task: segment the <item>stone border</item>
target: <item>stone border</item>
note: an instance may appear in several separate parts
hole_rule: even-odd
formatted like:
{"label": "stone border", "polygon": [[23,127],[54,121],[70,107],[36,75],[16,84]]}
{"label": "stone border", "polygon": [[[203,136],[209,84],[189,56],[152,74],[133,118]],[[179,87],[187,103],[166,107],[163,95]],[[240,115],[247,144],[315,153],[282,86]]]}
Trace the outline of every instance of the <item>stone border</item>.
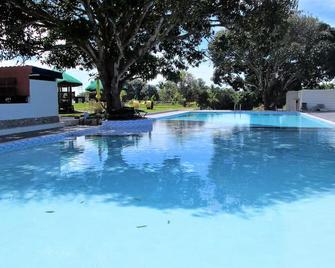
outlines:
{"label": "stone border", "polygon": [[9,135],[16,134],[26,133],[36,131],[49,130],[62,127],[64,126],[60,123],[54,123],[52,124],[46,124],[27,126],[23,127],[19,127],[7,129],[0,129],[0,137],[3,136]]}
{"label": "stone border", "polygon": [[19,119],[7,120],[0,120],[0,130],[6,129],[10,129],[20,127],[24,127],[40,125],[47,124],[59,123],[59,116],[48,116],[48,117],[28,118]]}

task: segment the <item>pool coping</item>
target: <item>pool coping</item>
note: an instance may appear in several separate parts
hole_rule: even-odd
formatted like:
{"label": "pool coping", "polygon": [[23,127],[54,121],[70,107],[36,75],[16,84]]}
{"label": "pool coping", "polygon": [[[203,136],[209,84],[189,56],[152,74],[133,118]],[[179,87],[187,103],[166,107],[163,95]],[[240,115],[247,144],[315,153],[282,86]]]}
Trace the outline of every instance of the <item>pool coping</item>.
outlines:
{"label": "pool coping", "polygon": [[306,116],[317,120],[322,121],[326,123],[330,124],[335,127],[335,122],[333,121],[322,118],[308,113],[304,113],[302,112],[299,114],[302,114]]}
{"label": "pool coping", "polygon": [[181,115],[186,114],[192,112],[196,112],[198,111],[190,110],[185,110],[181,111],[179,110],[177,111],[165,112],[154,114],[150,114],[146,115],[147,118],[155,120],[155,119],[159,119],[171,117],[178,115]]}

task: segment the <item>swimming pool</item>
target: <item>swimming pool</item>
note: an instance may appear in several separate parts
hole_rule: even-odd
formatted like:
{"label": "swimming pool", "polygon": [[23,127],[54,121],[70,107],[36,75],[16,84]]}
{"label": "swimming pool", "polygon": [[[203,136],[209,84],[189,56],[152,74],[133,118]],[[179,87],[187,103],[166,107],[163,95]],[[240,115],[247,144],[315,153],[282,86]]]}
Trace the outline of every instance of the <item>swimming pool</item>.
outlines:
{"label": "swimming pool", "polygon": [[208,120],[187,120],[183,117],[155,120],[152,132],[137,135],[119,136],[92,135],[66,139],[65,141],[0,154],[0,266],[8,268],[71,267],[139,267],[154,268],[158,267],[265,268],[291,267],[298,268],[333,267],[335,262],[333,247],[335,239],[335,133],[333,128],[274,128],[250,127],[238,125],[225,128]]}
{"label": "swimming pool", "polygon": [[204,121],[208,125],[215,125],[225,127],[230,126],[237,127],[235,126],[254,127],[280,127],[285,128],[285,127],[308,128],[333,128],[335,124],[331,124],[327,122],[318,119],[314,117],[307,114],[298,113],[294,112],[263,112],[189,112],[187,113],[183,113],[179,115],[169,117],[166,119],[173,120],[200,121]]}

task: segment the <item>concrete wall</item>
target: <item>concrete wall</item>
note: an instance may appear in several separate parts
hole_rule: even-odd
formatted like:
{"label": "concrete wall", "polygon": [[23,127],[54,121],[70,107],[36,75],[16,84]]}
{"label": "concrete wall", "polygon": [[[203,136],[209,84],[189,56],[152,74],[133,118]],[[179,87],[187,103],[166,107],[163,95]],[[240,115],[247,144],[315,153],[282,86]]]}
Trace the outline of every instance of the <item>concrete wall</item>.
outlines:
{"label": "concrete wall", "polygon": [[58,97],[57,86],[56,82],[48,81],[34,80],[30,80],[30,97],[28,103],[16,104],[0,104],[0,120],[12,120],[17,119],[36,118],[45,117],[58,116]]}
{"label": "concrete wall", "polygon": [[[335,90],[313,90],[305,89],[307,90],[295,91],[291,91],[287,92],[286,97],[286,106],[288,111],[293,111],[300,110],[302,106],[302,103],[307,103],[307,106],[308,110],[312,110],[319,104],[324,104],[327,109],[333,111],[335,111]],[[298,104],[296,104],[297,102],[298,100]]]}
{"label": "concrete wall", "polygon": [[297,91],[288,91],[286,95],[286,109],[289,111],[295,111],[299,110],[299,105],[298,107],[299,99],[299,92]]}
{"label": "concrete wall", "polygon": [[313,110],[313,108],[319,104],[324,104],[327,109],[330,110],[334,110],[335,112],[335,90],[302,90],[299,92],[300,102],[301,103],[307,103],[307,106],[308,110]]}

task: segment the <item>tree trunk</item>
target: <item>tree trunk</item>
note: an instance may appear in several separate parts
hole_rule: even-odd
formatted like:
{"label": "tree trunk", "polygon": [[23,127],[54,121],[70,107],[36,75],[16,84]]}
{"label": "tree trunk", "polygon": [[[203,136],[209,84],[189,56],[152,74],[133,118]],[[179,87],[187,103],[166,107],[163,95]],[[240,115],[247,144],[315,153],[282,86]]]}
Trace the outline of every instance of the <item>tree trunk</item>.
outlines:
{"label": "tree trunk", "polygon": [[264,110],[271,110],[271,97],[268,95],[270,95],[269,93],[269,89],[265,88],[263,91],[263,98]]}
{"label": "tree trunk", "polygon": [[120,89],[119,84],[117,79],[110,79],[110,76],[105,72],[102,76],[100,72],[100,75],[104,90],[104,94],[107,104],[106,111],[108,115],[122,108],[122,105],[120,97]]}
{"label": "tree trunk", "polygon": [[122,108],[122,106],[120,96],[120,90],[118,86],[119,85],[111,84],[106,84],[106,88],[104,85],[104,90],[107,103],[107,114],[110,114]]}

